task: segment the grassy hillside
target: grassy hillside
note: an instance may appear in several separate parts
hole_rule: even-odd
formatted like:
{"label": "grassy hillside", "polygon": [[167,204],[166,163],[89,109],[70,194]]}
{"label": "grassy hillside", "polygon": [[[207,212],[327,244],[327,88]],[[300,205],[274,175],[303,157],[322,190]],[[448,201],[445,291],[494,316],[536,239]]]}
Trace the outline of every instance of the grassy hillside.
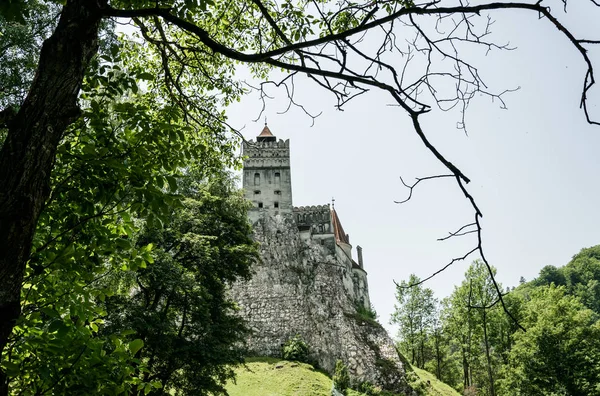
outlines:
{"label": "grassy hillside", "polygon": [[332,383],[328,376],[315,370],[312,366],[302,363],[286,361],[273,358],[247,358],[246,367],[241,366],[236,369],[236,384],[231,383],[225,386],[230,396],[299,396],[309,395],[322,396],[330,395]]}
{"label": "grassy hillside", "polygon": [[410,382],[415,390],[423,392],[421,394],[429,396],[460,396],[460,394],[450,386],[438,380],[435,375],[427,371],[416,368],[413,368],[414,372],[418,378]]}
{"label": "grassy hillside", "polygon": [[[332,380],[325,374],[316,370],[308,364],[293,362],[272,358],[248,358],[245,366],[236,367],[237,383],[231,383],[225,386],[230,396],[330,396]],[[414,373],[409,373],[412,385],[424,396],[460,396],[451,387],[437,380],[434,375],[424,370],[414,369]],[[347,396],[366,396],[365,394],[354,391],[349,391]],[[395,396],[387,393],[384,396]]]}

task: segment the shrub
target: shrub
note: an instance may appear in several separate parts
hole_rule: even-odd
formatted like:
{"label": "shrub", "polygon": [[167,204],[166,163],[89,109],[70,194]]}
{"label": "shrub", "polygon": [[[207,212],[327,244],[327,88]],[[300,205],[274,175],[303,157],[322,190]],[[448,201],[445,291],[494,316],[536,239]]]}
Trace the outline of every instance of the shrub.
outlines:
{"label": "shrub", "polygon": [[357,390],[362,393],[368,396],[376,396],[381,394],[381,388],[379,387],[374,386],[373,384],[368,381],[363,381],[365,382],[360,383]]}
{"label": "shrub", "polygon": [[365,307],[362,303],[357,303],[355,305],[356,307],[356,311],[357,315],[358,315],[366,320],[370,320],[375,321],[377,318],[377,314],[372,304],[369,308]]}
{"label": "shrub", "polygon": [[350,384],[350,379],[346,365],[344,364],[342,360],[336,360],[335,372],[333,378],[333,383],[335,388],[340,392],[345,395]]}
{"label": "shrub", "polygon": [[283,359],[303,362],[307,362],[309,349],[307,344],[305,343],[299,335],[296,335],[284,343],[282,350],[282,355]]}

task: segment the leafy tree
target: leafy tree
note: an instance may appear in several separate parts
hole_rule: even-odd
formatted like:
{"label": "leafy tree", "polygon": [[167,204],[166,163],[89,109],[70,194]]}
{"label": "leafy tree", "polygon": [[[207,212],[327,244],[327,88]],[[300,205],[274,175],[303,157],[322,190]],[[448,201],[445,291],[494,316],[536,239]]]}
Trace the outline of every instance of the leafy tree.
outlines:
{"label": "leafy tree", "polygon": [[296,334],[285,342],[282,347],[282,357],[287,360],[290,360],[303,362],[307,362],[309,352],[309,348],[305,341],[301,337],[300,335]]}
{"label": "leafy tree", "polygon": [[[482,261],[476,260],[471,265],[466,275],[469,285],[469,293],[472,299],[471,303],[478,312],[483,335],[483,343],[486,361],[488,378],[487,387],[489,387],[489,395],[494,396],[496,393],[494,387],[494,370],[492,361],[489,331],[491,318],[494,313],[492,310],[499,300],[496,291],[495,286],[486,266]],[[491,269],[495,274],[495,268]]]}
{"label": "leafy tree", "polygon": [[[55,27],[59,9],[57,5],[46,2],[30,1],[23,4],[23,17],[21,21],[12,20],[0,17],[0,31],[2,44],[0,44],[0,93],[0,110],[13,106],[17,106],[23,102],[35,73],[42,44]],[[11,111],[16,112],[16,108]]]}
{"label": "leafy tree", "polygon": [[428,346],[431,351],[431,359],[425,363],[425,369],[434,373],[439,380],[451,384],[456,384],[459,380],[460,375],[458,367],[456,363],[452,358],[452,352],[451,348],[452,342],[451,336],[446,327],[446,319],[442,310],[441,304],[437,304],[435,313],[432,319],[430,333],[428,339]]}
{"label": "leafy tree", "polygon": [[462,388],[470,387],[473,383],[473,370],[476,340],[479,335],[476,323],[475,311],[472,307],[472,299],[467,286],[464,281],[461,287],[455,287],[454,292],[442,302],[444,308],[445,328],[447,333],[452,337],[455,347],[455,353],[462,368]]}
{"label": "leafy tree", "polygon": [[551,265],[549,265],[542,268],[539,275],[533,282],[535,285],[540,286],[554,284],[557,286],[566,285],[566,279],[564,274],[562,268],[557,268]]}
{"label": "leafy tree", "polygon": [[334,388],[344,395],[347,395],[347,390],[350,386],[350,379],[346,365],[344,364],[342,360],[337,360],[336,362],[334,375],[333,376],[333,382]]}
{"label": "leafy tree", "polygon": [[515,337],[515,344],[510,352],[508,365],[503,368],[507,371],[501,383],[504,393],[510,395],[537,394],[600,395],[600,325],[595,314],[584,306],[576,297],[567,295],[564,287],[550,286],[540,287],[531,292],[531,300],[524,305],[524,323],[528,332],[516,332]]}
{"label": "leafy tree", "polygon": [[234,314],[236,304],[227,297],[227,287],[230,283],[250,276],[250,265],[257,256],[257,248],[251,238],[251,230],[247,218],[247,204],[240,192],[234,193],[233,182],[224,175],[203,183],[194,180],[186,189],[182,207],[176,210],[167,218],[165,227],[148,226],[142,231],[137,243],[139,247],[153,245],[152,254],[153,263],[146,268],[118,273],[107,285],[117,282],[119,288],[130,291],[106,299],[107,323],[105,331],[112,334],[132,329],[145,345],[135,356],[145,362],[144,383],[161,383],[162,391],[152,387],[150,393],[194,395],[224,393],[224,383],[233,377],[232,365],[243,361],[242,346],[247,330],[239,316]]}
{"label": "leafy tree", "polygon": [[395,311],[392,315],[391,322],[400,326],[399,333],[401,351],[410,357],[412,365],[416,365],[420,368],[424,368],[426,359],[426,346],[428,337],[435,315],[437,301],[433,296],[433,291],[419,284],[420,280],[416,275],[411,274],[408,281],[402,281],[396,288],[396,294],[397,304],[395,304]]}
{"label": "leafy tree", "polygon": [[[499,301],[494,284],[487,267],[481,260],[475,260],[465,274],[465,279],[460,286],[456,288],[450,297],[444,300],[444,329],[452,340],[456,354],[455,360],[460,361],[462,366],[462,385],[461,389],[470,391],[476,389],[491,395],[496,394],[495,383],[497,376],[497,367],[501,364],[502,352],[510,349],[511,335],[518,327],[512,319],[506,316],[498,305]],[[513,303],[512,297],[505,296],[507,306],[513,309],[517,309],[519,305]],[[496,271],[492,266],[492,274]]]}
{"label": "leafy tree", "polygon": [[[156,90],[138,91],[134,76],[140,71],[134,58],[120,57],[128,50],[112,51],[107,48],[112,65],[93,63],[98,72],[87,77],[81,94],[86,103],[82,117],[65,136],[58,149],[49,198],[40,216],[26,273],[22,301],[22,314],[9,342],[9,354],[3,355],[2,363],[15,393],[53,393],[60,394],[129,393],[141,386],[153,388],[158,381],[145,381],[141,374],[143,367],[135,356],[139,349],[138,337],[128,329],[105,330],[107,311],[102,302],[111,296],[130,297],[130,290],[102,283],[116,273],[140,270],[152,260],[150,244],[133,244],[140,226],[155,227],[169,220],[174,207],[181,207],[181,196],[173,193],[192,190],[180,181],[187,175],[183,168],[194,169],[199,178],[219,173],[223,166],[234,163],[230,143],[224,139],[221,144],[218,125],[210,129],[194,128],[183,122],[183,111],[169,104],[158,105],[158,94]],[[240,223],[235,230],[240,234],[247,230]]]}
{"label": "leafy tree", "polygon": [[567,292],[576,296],[589,308],[600,315],[600,245],[592,247],[583,249],[563,268],[563,272],[566,279]]}

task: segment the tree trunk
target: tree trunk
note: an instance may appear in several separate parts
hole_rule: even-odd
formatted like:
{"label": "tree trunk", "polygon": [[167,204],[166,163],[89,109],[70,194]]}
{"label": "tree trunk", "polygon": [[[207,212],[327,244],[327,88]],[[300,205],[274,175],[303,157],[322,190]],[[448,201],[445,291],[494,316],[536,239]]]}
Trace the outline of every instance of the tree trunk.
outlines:
{"label": "tree trunk", "polygon": [[436,331],[434,342],[435,342],[436,364],[436,376],[438,380],[442,381],[441,368],[441,359],[442,361],[440,344],[441,342],[441,335],[440,333]]}
{"label": "tree trunk", "polygon": [[420,346],[421,365],[420,368],[423,369],[424,369],[425,361],[424,340],[424,336],[422,331],[421,333]]}
{"label": "tree trunk", "polygon": [[[69,0],[63,8],[59,22],[53,35],[44,42],[40,55],[37,72],[27,97],[15,118],[8,123],[8,134],[0,152],[0,354],[3,353],[16,320],[20,314],[20,295],[24,270],[27,262],[40,213],[49,194],[49,184],[57,147],[67,127],[77,119],[80,113],[76,100],[82,84],[84,74],[93,56],[97,53],[99,24],[102,17],[101,8],[107,0]],[[8,393],[7,379],[4,372],[0,372],[0,396]]]}
{"label": "tree trunk", "polygon": [[490,382],[490,392],[491,396],[495,396],[494,382],[493,379],[492,366],[490,354],[488,338],[487,331],[487,320],[486,309],[484,308],[482,309],[483,313],[482,315],[483,317],[483,321],[484,339],[486,355],[489,380]]}
{"label": "tree trunk", "polygon": [[468,363],[467,354],[465,347],[462,347],[462,356],[463,376],[463,384],[464,388],[470,386],[469,375],[469,367]]}

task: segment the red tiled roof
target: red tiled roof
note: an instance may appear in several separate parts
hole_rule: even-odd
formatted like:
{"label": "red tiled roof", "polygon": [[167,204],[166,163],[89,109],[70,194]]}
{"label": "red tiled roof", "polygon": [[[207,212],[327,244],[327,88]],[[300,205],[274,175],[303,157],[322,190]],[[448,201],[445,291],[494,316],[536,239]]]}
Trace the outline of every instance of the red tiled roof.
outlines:
{"label": "red tiled roof", "polygon": [[331,211],[332,218],[332,222],[335,238],[337,242],[341,242],[343,243],[350,244],[348,235],[345,232],[342,226],[338,216],[337,213],[333,207]]}
{"label": "red tiled roof", "polygon": [[260,137],[274,137],[274,135],[273,135],[268,127],[268,126],[265,125],[265,126],[261,132],[259,136]]}

